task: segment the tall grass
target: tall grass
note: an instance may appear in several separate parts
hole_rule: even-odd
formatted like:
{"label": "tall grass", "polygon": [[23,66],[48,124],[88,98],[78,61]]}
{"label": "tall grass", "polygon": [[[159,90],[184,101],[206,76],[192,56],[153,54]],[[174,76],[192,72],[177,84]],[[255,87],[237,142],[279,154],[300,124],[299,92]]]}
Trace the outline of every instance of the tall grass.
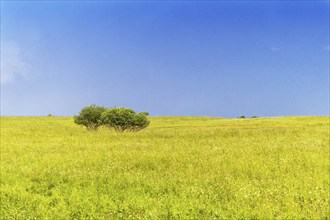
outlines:
{"label": "tall grass", "polygon": [[103,129],[98,132],[91,132],[74,124],[72,117],[1,117],[1,218],[6,219],[215,219],[219,218],[290,219],[329,219],[330,192],[329,117],[293,117],[238,119],[229,119],[206,117],[151,117],[151,123],[148,128],[137,133],[118,133]]}

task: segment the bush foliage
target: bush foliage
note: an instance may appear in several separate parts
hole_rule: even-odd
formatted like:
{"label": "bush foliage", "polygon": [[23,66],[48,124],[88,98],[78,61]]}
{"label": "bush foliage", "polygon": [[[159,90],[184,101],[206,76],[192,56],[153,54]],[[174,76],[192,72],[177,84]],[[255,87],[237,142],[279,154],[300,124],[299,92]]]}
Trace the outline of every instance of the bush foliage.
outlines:
{"label": "bush foliage", "polygon": [[74,116],[74,122],[78,124],[86,126],[88,130],[96,130],[103,125],[109,128],[119,132],[130,131],[138,131],[145,128],[149,125],[149,121],[146,117],[150,114],[147,112],[136,113],[134,110],[128,108],[120,107],[106,108],[101,106],[91,105],[82,109],[78,115]]}
{"label": "bush foliage", "polygon": [[97,130],[102,124],[100,120],[101,116],[101,115],[106,109],[106,108],[102,106],[98,106],[93,104],[94,105],[87,106],[81,109],[80,113],[79,114],[74,116],[74,122],[77,124],[85,126],[88,130]]}
{"label": "bush foliage", "polygon": [[127,108],[119,107],[115,107],[113,108],[108,109],[102,114],[101,118],[102,124],[108,127],[120,132],[129,131],[138,131],[142,129],[147,127],[149,125],[149,121],[146,116],[149,114],[146,112],[137,113],[131,109]]}

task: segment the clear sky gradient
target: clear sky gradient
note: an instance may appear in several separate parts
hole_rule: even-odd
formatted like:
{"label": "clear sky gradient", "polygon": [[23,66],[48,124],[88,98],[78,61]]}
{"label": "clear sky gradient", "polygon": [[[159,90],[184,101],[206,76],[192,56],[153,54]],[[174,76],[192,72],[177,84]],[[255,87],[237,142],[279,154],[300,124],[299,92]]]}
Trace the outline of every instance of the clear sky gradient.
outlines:
{"label": "clear sky gradient", "polygon": [[106,106],[122,106],[132,108],[137,111],[148,111],[152,115],[201,115],[225,117],[249,116],[312,115],[329,115],[329,1],[155,1],[21,1],[1,1],[1,115],[74,115],[84,106],[94,104]]}

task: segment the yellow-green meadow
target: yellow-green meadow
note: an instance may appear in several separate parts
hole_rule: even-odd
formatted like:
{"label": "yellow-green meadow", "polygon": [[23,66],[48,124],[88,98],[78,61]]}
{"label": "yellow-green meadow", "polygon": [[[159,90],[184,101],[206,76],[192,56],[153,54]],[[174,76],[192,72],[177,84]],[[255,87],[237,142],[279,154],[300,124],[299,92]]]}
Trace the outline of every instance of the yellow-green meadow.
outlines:
{"label": "yellow-green meadow", "polygon": [[329,116],[305,116],[303,117],[288,117],[232,119],[209,117],[150,117],[150,126],[138,132],[118,133],[102,127],[99,131],[88,131],[84,128],[75,124],[72,117],[1,117],[1,219],[8,219],[244,219],[329,219],[330,189]]}

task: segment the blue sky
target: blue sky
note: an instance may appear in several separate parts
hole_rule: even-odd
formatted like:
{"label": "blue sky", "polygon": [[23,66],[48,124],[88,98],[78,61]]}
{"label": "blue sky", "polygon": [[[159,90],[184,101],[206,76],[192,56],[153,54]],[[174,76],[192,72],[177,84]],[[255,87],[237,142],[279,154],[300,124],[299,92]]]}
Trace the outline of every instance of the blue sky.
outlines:
{"label": "blue sky", "polygon": [[1,1],[1,115],[74,115],[84,106],[92,104],[107,106],[122,106],[132,108],[137,111],[148,111],[152,115],[203,115],[225,117],[249,116],[314,115],[329,115],[329,1],[156,1],[44,1]]}

